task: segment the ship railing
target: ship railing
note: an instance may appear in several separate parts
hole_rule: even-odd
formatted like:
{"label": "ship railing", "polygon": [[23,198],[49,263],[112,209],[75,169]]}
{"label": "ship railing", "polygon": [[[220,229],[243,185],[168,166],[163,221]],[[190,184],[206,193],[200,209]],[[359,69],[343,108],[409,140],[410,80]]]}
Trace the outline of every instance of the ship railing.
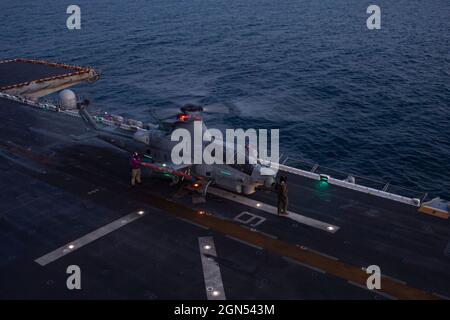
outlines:
{"label": "ship railing", "polygon": [[320,165],[317,163],[299,159],[286,157],[280,161],[281,165],[298,169],[297,173],[303,176],[319,180],[323,178],[333,184],[352,189],[394,200],[405,203],[412,204],[417,206],[426,201],[428,197],[428,193],[426,193],[395,185],[390,182],[343,171]]}
{"label": "ship railing", "polygon": [[[134,132],[138,130],[149,130],[149,124],[145,124],[141,121],[112,114],[105,112],[101,110],[94,110],[90,112],[92,117],[98,124],[106,126]],[[52,99],[45,98],[39,101],[36,106],[45,109],[49,109],[49,105],[52,110],[60,112],[69,115],[78,117],[79,115],[77,110],[65,109],[59,102]],[[79,96],[78,102],[84,101],[87,97],[83,96]]]}

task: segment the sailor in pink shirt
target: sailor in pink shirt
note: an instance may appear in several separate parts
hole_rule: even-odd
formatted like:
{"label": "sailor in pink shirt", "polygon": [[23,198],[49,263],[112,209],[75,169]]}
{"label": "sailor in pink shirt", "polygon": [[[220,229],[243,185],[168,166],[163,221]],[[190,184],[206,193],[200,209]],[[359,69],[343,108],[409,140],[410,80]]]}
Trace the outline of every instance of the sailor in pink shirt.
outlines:
{"label": "sailor in pink shirt", "polygon": [[141,184],[141,160],[138,153],[136,152],[135,151],[130,159],[131,173],[131,186],[135,186],[136,183]]}

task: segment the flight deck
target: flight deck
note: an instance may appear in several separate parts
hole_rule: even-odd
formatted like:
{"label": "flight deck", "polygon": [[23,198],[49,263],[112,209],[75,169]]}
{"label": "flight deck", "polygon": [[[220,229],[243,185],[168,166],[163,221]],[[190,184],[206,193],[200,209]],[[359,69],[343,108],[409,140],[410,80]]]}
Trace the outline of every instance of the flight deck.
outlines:
{"label": "flight deck", "polygon": [[27,97],[33,99],[41,97],[85,81],[90,82],[94,82],[100,78],[100,71],[91,67],[84,67],[50,62],[32,59],[16,58],[17,59],[4,60],[0,61],[0,92]]}
{"label": "flight deck", "polygon": [[[261,191],[249,196],[235,194],[213,186],[209,189],[204,202],[193,201],[196,195],[191,191],[162,180],[148,177],[143,170],[143,186],[130,188],[128,160],[129,154],[92,136],[79,117],[30,107],[23,102],[0,98],[1,127],[0,156],[0,297],[4,299],[227,299],[447,299],[450,295],[450,221],[418,212],[417,206],[309,178],[286,169],[280,173],[288,176],[290,201],[288,218],[275,215],[276,195],[270,191]],[[379,265],[383,277],[380,290],[368,290],[365,284],[368,275],[364,269],[372,265]],[[71,265],[78,265],[82,272],[82,290],[68,290],[66,268]],[[22,81],[33,80],[34,69],[21,65]],[[10,79],[0,72],[0,83],[7,84]]]}

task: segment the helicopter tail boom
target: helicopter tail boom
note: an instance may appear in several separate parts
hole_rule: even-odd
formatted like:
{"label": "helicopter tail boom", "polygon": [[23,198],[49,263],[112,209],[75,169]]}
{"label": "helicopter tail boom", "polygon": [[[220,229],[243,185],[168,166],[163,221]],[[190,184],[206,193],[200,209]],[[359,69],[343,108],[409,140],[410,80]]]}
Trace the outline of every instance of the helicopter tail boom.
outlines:
{"label": "helicopter tail boom", "polygon": [[98,132],[99,128],[97,124],[90,114],[87,111],[85,107],[86,106],[80,105],[79,108],[79,114],[81,117],[83,121],[88,127],[89,128],[94,130]]}

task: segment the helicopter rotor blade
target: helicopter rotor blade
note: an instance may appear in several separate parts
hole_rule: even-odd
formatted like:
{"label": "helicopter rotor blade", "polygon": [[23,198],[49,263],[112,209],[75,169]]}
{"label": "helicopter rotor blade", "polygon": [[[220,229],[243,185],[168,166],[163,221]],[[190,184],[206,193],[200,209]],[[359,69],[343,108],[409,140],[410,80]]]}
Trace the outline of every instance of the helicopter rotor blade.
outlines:
{"label": "helicopter rotor blade", "polygon": [[220,104],[219,103],[215,104],[211,104],[204,106],[203,107],[203,112],[211,114],[226,114],[230,113],[230,109],[226,106],[224,104]]}
{"label": "helicopter rotor blade", "polygon": [[207,104],[188,103],[180,107],[180,111],[183,112],[196,112],[212,114],[225,114],[229,113],[229,108],[223,104],[219,103]]}
{"label": "helicopter rotor blade", "polygon": [[208,114],[228,114],[230,111],[228,107],[222,104],[217,103],[217,104],[202,105],[198,104],[193,104],[189,103],[179,107],[171,107],[151,108],[150,112],[154,118],[157,118],[162,120],[166,120],[170,118],[175,116],[181,112],[192,112],[192,113],[196,112]]}

